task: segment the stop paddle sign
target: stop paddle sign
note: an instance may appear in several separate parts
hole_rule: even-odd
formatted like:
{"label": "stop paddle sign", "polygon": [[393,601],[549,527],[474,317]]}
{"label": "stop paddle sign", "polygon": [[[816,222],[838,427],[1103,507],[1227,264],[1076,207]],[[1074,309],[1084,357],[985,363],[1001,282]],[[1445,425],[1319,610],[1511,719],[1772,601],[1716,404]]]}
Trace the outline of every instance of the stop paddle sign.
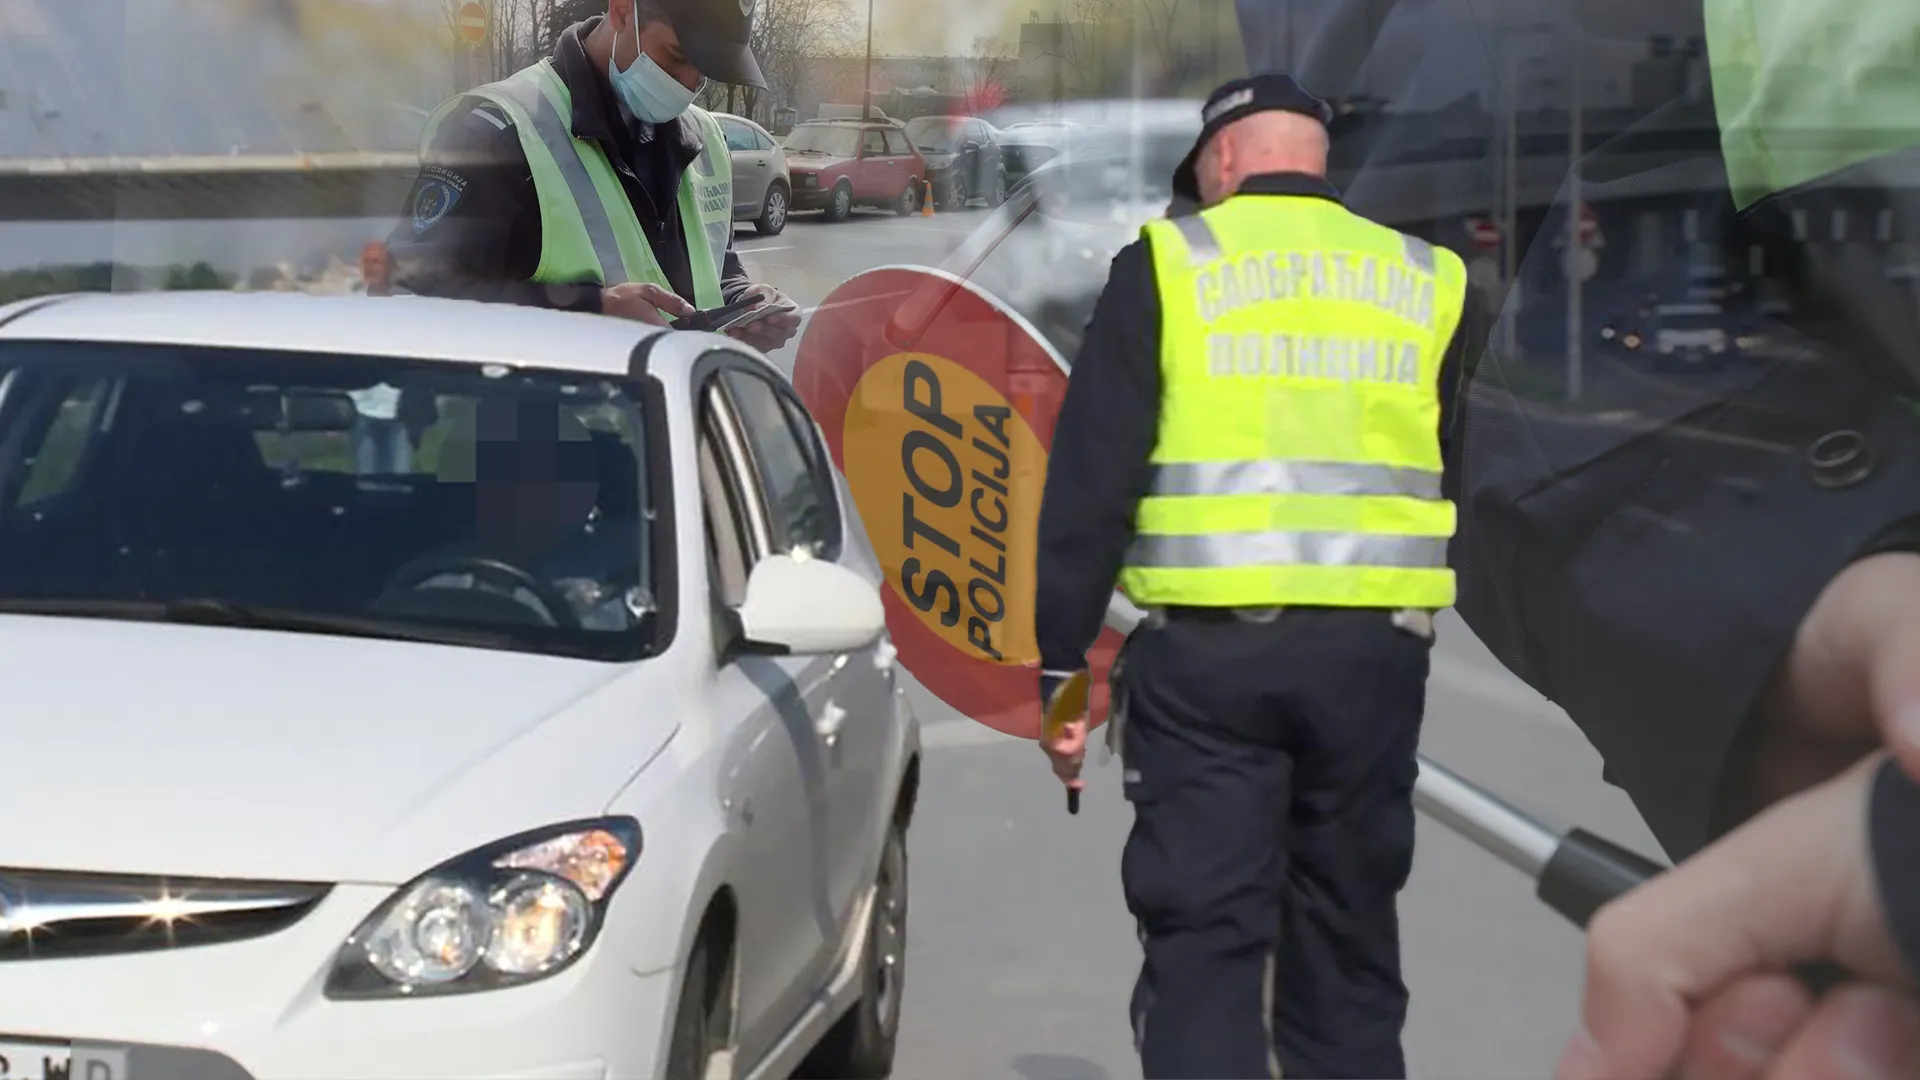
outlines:
{"label": "stop paddle sign", "polygon": [[[961,713],[1006,734],[1037,739],[1041,724],[1034,622],[1035,556],[1040,505],[1054,421],[1067,386],[1066,364],[1052,345],[1017,313],[983,290],[956,276],[927,268],[887,267],[859,274],[834,290],[817,309],[798,347],[793,384],[824,433],[885,575],[881,596],[900,663],[933,694]],[[1098,725],[1107,715],[1106,673],[1123,638],[1106,628],[1089,658],[1094,682],[1089,718]]]}

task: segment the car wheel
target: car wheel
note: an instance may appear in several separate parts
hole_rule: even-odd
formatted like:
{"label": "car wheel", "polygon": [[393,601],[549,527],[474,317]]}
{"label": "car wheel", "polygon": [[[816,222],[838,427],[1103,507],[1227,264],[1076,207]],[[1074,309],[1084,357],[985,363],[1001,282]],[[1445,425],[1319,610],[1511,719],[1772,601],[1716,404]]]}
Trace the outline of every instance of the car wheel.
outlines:
{"label": "car wheel", "polygon": [[962,210],[966,208],[970,198],[970,194],[964,177],[957,172],[948,180],[945,203],[949,210]]}
{"label": "car wheel", "polygon": [[822,1040],[795,1075],[796,1080],[813,1077],[841,1080],[883,1080],[892,1073],[905,977],[908,866],[904,823],[896,821],[889,830],[874,888],[874,899],[863,962],[861,998]]}
{"label": "car wheel", "polygon": [[995,179],[987,198],[987,204],[990,208],[999,206],[1005,202],[1008,194],[1008,181],[1004,171],[997,171]]}
{"label": "car wheel", "polygon": [[712,1022],[713,969],[711,947],[704,936],[696,944],[689,958],[670,1035],[665,1080],[706,1080],[711,1061],[723,1047]]}
{"label": "car wheel", "polygon": [[918,211],[920,207],[922,181],[915,177],[908,184],[895,201],[894,209],[899,216],[908,216]]}
{"label": "car wheel", "polygon": [[845,221],[850,216],[852,208],[852,192],[849,184],[842,182],[832,192],[826,215],[827,220],[834,222]]}
{"label": "car wheel", "polygon": [[755,223],[758,234],[768,236],[777,235],[784,230],[789,210],[789,196],[783,184],[775,183],[769,187],[761,215]]}

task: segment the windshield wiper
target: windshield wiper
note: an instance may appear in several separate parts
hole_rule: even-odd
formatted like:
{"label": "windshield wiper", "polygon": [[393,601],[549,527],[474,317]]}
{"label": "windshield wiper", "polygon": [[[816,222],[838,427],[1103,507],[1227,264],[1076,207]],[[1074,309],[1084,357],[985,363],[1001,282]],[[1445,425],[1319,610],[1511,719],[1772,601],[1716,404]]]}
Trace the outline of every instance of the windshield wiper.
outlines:
{"label": "windshield wiper", "polygon": [[107,600],[74,598],[0,598],[0,614],[17,614],[95,618],[299,632],[488,648],[518,647],[513,635],[507,633],[424,625],[374,617],[288,611],[247,606],[213,598],[188,598],[166,601]]}

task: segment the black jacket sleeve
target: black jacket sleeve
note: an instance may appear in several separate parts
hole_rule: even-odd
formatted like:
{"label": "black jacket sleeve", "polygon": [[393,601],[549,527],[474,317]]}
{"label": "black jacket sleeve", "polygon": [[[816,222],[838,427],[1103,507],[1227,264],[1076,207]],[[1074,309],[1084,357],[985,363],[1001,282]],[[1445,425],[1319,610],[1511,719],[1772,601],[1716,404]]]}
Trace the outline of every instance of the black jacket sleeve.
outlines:
{"label": "black jacket sleeve", "polygon": [[1098,636],[1133,532],[1134,512],[1147,484],[1149,459],[1157,438],[1161,392],[1159,367],[1160,309],[1150,249],[1143,238],[1122,249],[1112,261],[1109,279],[1090,320],[1055,427],[1041,507],[1037,557],[1036,638],[1044,671],[1074,671],[1086,666],[1085,656]]}
{"label": "black jacket sleeve", "polygon": [[417,294],[599,313],[600,291],[598,284],[552,285],[529,282],[540,260],[542,237],[538,198],[526,158],[510,122],[494,107],[478,100],[445,119],[429,148],[399,223],[388,241],[395,285]]}
{"label": "black jacket sleeve", "polygon": [[754,284],[748,276],[730,238],[721,270],[721,292],[726,303],[731,303],[735,301]]}

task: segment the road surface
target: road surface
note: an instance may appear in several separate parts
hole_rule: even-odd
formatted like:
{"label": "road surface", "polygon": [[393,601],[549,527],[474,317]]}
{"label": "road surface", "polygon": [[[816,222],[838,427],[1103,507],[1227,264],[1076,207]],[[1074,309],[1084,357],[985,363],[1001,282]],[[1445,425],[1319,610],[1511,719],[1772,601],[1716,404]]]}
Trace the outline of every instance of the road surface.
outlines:
{"label": "road surface", "polygon": [[[912,895],[905,1009],[896,1076],[906,1079],[1101,1080],[1139,1076],[1124,1010],[1140,951],[1118,887],[1119,856],[1131,815],[1118,793],[1118,765],[1093,766],[1081,815],[1068,818],[1058,789],[1034,746],[975,725],[914,688],[928,747],[921,802],[910,846]],[[1528,883],[1463,841],[1422,820],[1413,878],[1403,900],[1403,948],[1412,1004],[1406,1035],[1410,1069],[1415,1078],[1536,1078],[1549,1074],[1576,1015],[1582,944],[1580,935],[1532,899]],[[1623,795],[1601,782],[1599,759],[1562,713],[1504,671],[1450,612],[1441,618],[1423,745],[1427,754],[1560,826],[1582,825],[1651,855],[1659,850]],[[750,271],[811,308],[843,278],[874,265],[938,264],[986,214],[977,210],[927,218],[864,214],[837,226],[798,216],[779,237],[759,238],[743,228],[737,242]],[[775,357],[791,365],[791,346]]]}

